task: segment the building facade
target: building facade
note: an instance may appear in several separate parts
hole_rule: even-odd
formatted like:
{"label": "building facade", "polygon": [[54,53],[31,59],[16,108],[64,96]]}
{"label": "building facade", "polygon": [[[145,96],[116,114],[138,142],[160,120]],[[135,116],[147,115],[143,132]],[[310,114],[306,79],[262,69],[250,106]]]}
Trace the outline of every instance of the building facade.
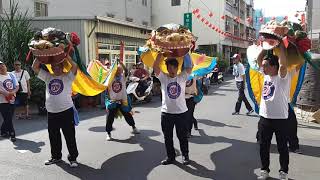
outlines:
{"label": "building facade", "polygon": [[[151,32],[151,0],[77,0],[14,0],[19,3],[19,7],[22,12],[27,11],[29,16],[32,17],[32,26],[36,29],[42,29],[48,27],[55,27],[67,32],[76,32],[80,35],[81,43],[79,47],[82,60],[87,64],[94,59],[103,59],[114,60],[119,57],[120,51],[120,42],[124,41],[124,60],[128,67],[140,59],[137,53],[137,48],[144,45],[149,33]],[[9,11],[9,0],[0,0],[0,12]]]}
{"label": "building facade", "polygon": [[[168,0],[166,1],[152,0],[152,25],[155,27],[165,24],[171,23],[184,24],[184,13],[192,12],[195,9],[199,9],[202,15],[206,15],[210,22],[224,31],[228,32],[237,37],[246,39],[255,38],[255,30],[252,22],[247,21],[247,17],[252,19],[254,13],[253,6],[253,0],[221,0],[217,1],[207,0],[198,1],[194,0]],[[217,56],[219,53],[225,59],[229,61],[230,57],[233,53],[240,53],[245,58],[246,50],[250,43],[246,41],[243,41],[227,38],[214,31],[206,26],[193,15],[192,20],[192,33],[198,38],[197,43],[197,47],[199,51],[211,56]],[[214,15],[209,18],[208,15],[211,11]],[[239,21],[234,21],[235,17],[239,17]],[[220,17],[224,16],[224,18]]]}

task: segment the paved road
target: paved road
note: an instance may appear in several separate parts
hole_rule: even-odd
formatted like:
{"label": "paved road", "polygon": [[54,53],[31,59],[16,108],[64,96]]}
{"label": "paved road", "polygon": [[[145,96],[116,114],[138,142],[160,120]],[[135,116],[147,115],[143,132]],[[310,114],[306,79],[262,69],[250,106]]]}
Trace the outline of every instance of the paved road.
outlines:
{"label": "paved road", "polygon": [[[26,121],[19,120],[15,121],[15,126],[18,136],[17,142],[13,144],[8,139],[0,139],[0,180],[22,179],[71,180],[76,179],[141,180],[152,179],[150,180],[177,179],[191,180],[198,179],[233,180],[237,179],[246,180],[256,179],[260,164],[258,151],[258,147],[255,141],[255,136],[258,120],[257,116],[247,116],[243,115],[235,116],[231,115],[237,95],[234,82],[231,80],[218,87],[211,88],[210,92],[196,108],[196,117],[199,121],[199,131],[193,132],[193,136],[190,140],[190,158],[194,161],[188,166],[184,166],[180,163],[175,165],[161,166],[160,161],[166,157],[162,134],[160,127],[160,103],[158,99],[154,102],[136,107],[134,116],[137,126],[141,131],[141,135],[133,136],[130,132],[130,127],[122,120],[116,120],[114,125],[115,129],[113,136],[116,140],[108,143],[105,139],[105,118],[103,110],[84,111],[80,113],[82,123],[76,128],[80,167],[72,170],[66,163],[49,166],[44,166],[44,161],[50,157],[50,151],[47,130],[47,124],[44,117]],[[299,124],[299,135],[304,155],[290,154],[290,178],[300,180],[315,180],[320,178],[319,166],[320,162],[320,127],[312,124]],[[278,155],[275,144],[271,150],[271,176],[276,179],[278,175]],[[66,160],[67,152],[66,146],[63,144],[63,159]],[[179,151],[177,139],[175,139],[176,150]],[[181,163],[181,155],[176,159]],[[240,113],[245,114],[245,109]]]}

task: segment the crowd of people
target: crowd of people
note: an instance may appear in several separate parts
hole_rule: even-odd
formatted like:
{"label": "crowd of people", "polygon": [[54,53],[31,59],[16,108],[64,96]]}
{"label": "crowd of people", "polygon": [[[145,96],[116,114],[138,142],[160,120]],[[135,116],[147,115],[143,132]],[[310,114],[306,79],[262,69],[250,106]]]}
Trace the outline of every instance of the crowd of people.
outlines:
{"label": "crowd of people", "polygon": [[[280,157],[280,168],[279,173],[280,179],[287,179],[289,159],[289,149],[294,152],[299,152],[299,144],[297,136],[297,121],[293,110],[289,103],[290,78],[295,71],[288,73],[283,44],[280,44],[281,53],[279,57],[262,50],[258,58],[258,63],[264,78],[263,89],[259,111],[260,119],[258,125],[257,140],[260,145],[261,173],[258,179],[267,179],[269,175],[270,154],[269,150],[273,133],[275,133]],[[163,54],[159,53],[153,66],[153,70],[155,75],[161,83],[162,102],[161,113],[161,125],[167,154],[167,158],[161,161],[162,166],[175,163],[176,154],[173,145],[173,130],[175,126],[183,158],[182,163],[186,165],[190,163],[188,140],[191,135],[192,128],[198,129],[197,121],[193,114],[197,103],[201,101],[203,94],[200,81],[195,78],[189,79],[193,64],[188,53],[184,58],[184,62],[181,73],[178,74],[179,64],[177,58],[168,58],[165,63],[168,73],[162,72],[159,66]],[[75,110],[71,96],[71,85],[77,72],[77,66],[70,57],[65,59],[73,66],[68,73],[63,72],[63,64],[52,65],[53,75],[41,68],[41,63],[36,59],[32,66],[34,72],[46,85],[46,104],[48,124],[48,129],[51,151],[51,157],[44,165],[49,165],[61,162],[62,154],[62,145],[60,128],[64,135],[69,153],[68,158],[71,167],[77,167],[78,152],[75,134]],[[1,129],[1,137],[10,137],[11,141],[16,141],[15,133],[12,121],[16,102],[19,101],[20,109],[17,118],[30,118],[28,107],[28,98],[31,94],[29,81],[30,77],[29,73],[21,68],[21,62],[17,61],[14,63],[15,71],[7,73],[7,68],[3,61],[0,61],[0,111],[4,120]],[[119,116],[123,116],[126,121],[132,128],[132,133],[136,134],[140,133],[135,123],[131,110],[131,103],[126,91],[126,80],[128,75],[135,76],[140,79],[138,92],[141,96],[146,88],[146,82],[150,77],[149,72],[143,68],[143,63],[137,64],[135,69],[128,71],[122,62],[118,61],[117,71],[115,77],[103,95],[107,115],[106,122],[106,139],[111,142],[114,119]],[[248,111],[246,115],[251,115],[254,111],[244,93],[245,85],[245,69],[238,53],[232,57],[234,61],[233,71],[239,95],[232,115],[238,115],[243,101]]]}

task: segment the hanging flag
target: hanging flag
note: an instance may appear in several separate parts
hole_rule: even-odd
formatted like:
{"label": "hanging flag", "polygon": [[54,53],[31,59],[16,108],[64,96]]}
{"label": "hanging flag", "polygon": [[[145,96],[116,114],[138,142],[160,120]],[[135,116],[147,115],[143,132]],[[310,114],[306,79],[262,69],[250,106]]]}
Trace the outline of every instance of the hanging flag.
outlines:
{"label": "hanging flag", "polygon": [[225,17],[224,15],[220,17],[222,18],[220,19],[223,19],[224,21]]}
{"label": "hanging flag", "polygon": [[213,13],[211,11],[209,14],[209,17],[213,17]]}

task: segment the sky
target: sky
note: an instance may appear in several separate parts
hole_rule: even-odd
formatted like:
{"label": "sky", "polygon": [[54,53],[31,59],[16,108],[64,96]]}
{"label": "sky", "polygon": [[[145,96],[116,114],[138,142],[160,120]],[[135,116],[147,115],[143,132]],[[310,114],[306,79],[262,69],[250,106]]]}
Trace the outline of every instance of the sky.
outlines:
{"label": "sky", "polygon": [[254,5],[255,9],[263,9],[264,15],[265,17],[278,16],[295,16],[293,15],[297,12],[295,11],[303,11],[305,10],[306,0],[254,0]]}

